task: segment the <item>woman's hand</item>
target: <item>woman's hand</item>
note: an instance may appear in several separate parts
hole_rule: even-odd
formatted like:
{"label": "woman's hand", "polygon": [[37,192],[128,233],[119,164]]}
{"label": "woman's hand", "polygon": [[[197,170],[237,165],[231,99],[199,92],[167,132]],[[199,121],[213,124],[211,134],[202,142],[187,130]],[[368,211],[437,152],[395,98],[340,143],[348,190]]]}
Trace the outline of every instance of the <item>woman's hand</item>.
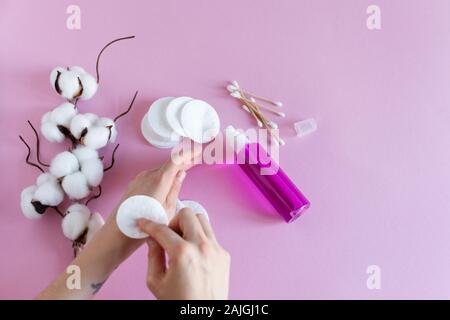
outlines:
{"label": "woman's hand", "polygon": [[[149,245],[147,285],[158,299],[228,299],[230,260],[230,255],[221,247],[217,241],[212,228],[207,219],[202,215],[197,215],[190,209],[182,209],[168,226],[157,224],[148,220],[142,219],[138,222],[140,229],[150,235],[152,239],[147,241]],[[168,257],[166,262],[166,252]]]}
{"label": "woman's hand", "polygon": [[144,171],[137,175],[133,181],[129,185],[122,198],[121,203],[128,198],[137,195],[143,195],[150,196],[158,200],[163,206],[170,220],[174,215],[179,192],[183,181],[186,175],[186,171],[187,167],[177,165],[172,161],[170,160],[159,168],[154,170]]}
{"label": "woman's hand", "polygon": [[[119,230],[116,221],[117,208],[111,213],[103,227],[95,234],[93,238],[71,264],[79,268],[81,276],[79,289],[71,290],[65,285],[70,274],[63,272],[54,280],[52,284],[40,293],[36,298],[41,299],[87,299],[93,297],[115,268],[131,255],[144,241],[128,238]],[[192,166],[191,155],[188,154],[180,158],[171,158],[158,169],[142,172],[131,182],[118,205],[127,198],[136,195],[147,195],[155,198],[162,203],[170,219],[174,214],[178,195],[187,170]]]}

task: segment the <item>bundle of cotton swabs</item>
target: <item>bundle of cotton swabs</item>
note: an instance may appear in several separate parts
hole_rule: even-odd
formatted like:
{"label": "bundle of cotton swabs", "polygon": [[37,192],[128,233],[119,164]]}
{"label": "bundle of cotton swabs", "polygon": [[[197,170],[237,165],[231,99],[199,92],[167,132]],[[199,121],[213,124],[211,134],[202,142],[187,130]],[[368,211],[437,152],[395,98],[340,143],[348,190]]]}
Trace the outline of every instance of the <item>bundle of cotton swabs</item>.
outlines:
{"label": "bundle of cotton swabs", "polygon": [[267,118],[264,112],[270,113],[280,117],[285,117],[285,113],[277,110],[283,106],[282,102],[272,100],[268,98],[254,94],[241,88],[237,81],[233,81],[226,87],[231,96],[239,100],[242,104],[241,108],[252,116],[255,120],[258,126],[258,127],[267,129],[274,142],[284,146],[285,144],[284,140],[279,137],[278,130],[278,124],[275,122]]}

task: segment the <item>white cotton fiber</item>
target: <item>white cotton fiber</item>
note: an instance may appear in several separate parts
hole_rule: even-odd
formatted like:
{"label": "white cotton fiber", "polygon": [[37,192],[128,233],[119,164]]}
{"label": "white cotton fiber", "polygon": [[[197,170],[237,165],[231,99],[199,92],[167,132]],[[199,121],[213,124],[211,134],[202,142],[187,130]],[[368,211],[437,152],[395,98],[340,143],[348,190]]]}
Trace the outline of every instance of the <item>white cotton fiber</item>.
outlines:
{"label": "white cotton fiber", "polygon": [[91,99],[95,94],[97,90],[98,86],[96,79],[91,75],[87,73],[84,74],[79,76],[81,82],[83,87],[83,91],[81,97],[80,95],[80,99],[85,100]]}
{"label": "white cotton fiber", "polygon": [[97,231],[101,229],[105,222],[101,215],[97,212],[92,214],[89,220],[88,227],[88,231],[86,237],[86,242],[89,242],[93,237]]}
{"label": "white cotton fiber", "polygon": [[84,115],[88,120],[88,122],[89,120],[92,126],[99,118],[99,116],[93,113],[85,113]]}
{"label": "white cotton fiber", "polygon": [[52,122],[53,122],[58,125],[61,125],[68,128],[70,127],[70,123],[72,119],[77,113],[75,106],[72,104],[67,102],[62,104],[54,109],[51,113],[50,117]]}
{"label": "white cotton fiber", "polygon": [[85,205],[78,203],[76,203],[72,205],[66,210],[66,215],[67,215],[74,212],[80,212],[84,214],[82,215],[87,215],[89,219],[90,213],[90,212],[89,208]]}
{"label": "white cotton fiber", "polygon": [[42,215],[37,212],[32,204],[33,196],[38,187],[35,186],[29,186],[22,191],[21,196],[21,208],[22,212],[26,218],[31,219],[38,219],[42,217]]}
{"label": "white cotton fiber", "polygon": [[80,139],[82,132],[87,129],[91,126],[91,123],[88,118],[84,117],[86,116],[82,114],[77,114],[71,119],[70,126],[70,131],[73,136],[77,139]]}
{"label": "white cotton fiber", "polygon": [[79,76],[84,74],[86,73],[85,69],[79,66],[73,66],[69,68],[70,70],[70,71]]}
{"label": "white cotton fiber", "polygon": [[52,182],[56,183],[57,181],[56,177],[49,173],[43,173],[39,175],[36,181],[36,184],[38,187],[48,182]]}
{"label": "white cotton fiber", "polygon": [[116,139],[117,135],[117,131],[116,128],[115,123],[112,119],[104,117],[98,119],[95,125],[101,127],[111,127],[111,133],[109,141],[112,143],[114,143]]}
{"label": "white cotton fiber", "polygon": [[79,170],[79,164],[77,159],[74,154],[68,151],[63,151],[65,152],[60,153],[51,161],[50,168],[50,173],[57,178],[63,177],[73,173]]}
{"label": "white cotton fiber", "polygon": [[83,144],[86,146],[96,150],[104,147],[107,145],[109,136],[110,134],[109,129],[102,127],[94,126],[89,129],[87,134],[84,136],[83,140]]}
{"label": "white cotton fiber", "polygon": [[69,197],[70,199],[77,200],[83,199],[89,195],[90,191],[86,178],[83,173],[79,171],[66,176],[65,176],[62,182],[62,187],[64,191]]}
{"label": "white cotton fiber", "polygon": [[40,185],[35,192],[33,198],[38,201],[43,205],[48,206],[58,206],[64,199],[64,194],[62,189],[59,183],[55,181],[49,181]]}
{"label": "white cotton fiber", "polygon": [[41,120],[41,124],[43,124],[47,122],[51,122],[51,111],[48,111],[50,112],[46,112],[42,117]]}
{"label": "white cotton fiber", "polygon": [[90,215],[90,211],[86,206],[79,204],[75,204],[68,208],[65,216],[62,221],[62,226],[63,234],[68,238],[73,241],[80,237],[87,227],[89,222]]}
{"label": "white cotton fiber", "polygon": [[87,160],[82,163],[81,171],[84,175],[85,176],[88,183],[91,187],[97,187],[101,182],[103,178],[103,170],[104,170],[102,161],[98,158],[94,158],[94,159]]}
{"label": "white cotton fiber", "polygon": [[82,166],[85,161],[93,159],[98,159],[99,157],[98,152],[95,150],[86,146],[80,145],[75,149],[72,152],[78,160],[78,161]]}
{"label": "white cotton fiber", "polygon": [[76,96],[80,94],[81,90],[79,79],[77,74],[71,71],[69,71],[65,70],[65,71],[61,73],[58,79],[58,84],[61,91],[61,96],[70,101],[74,99]]}
{"label": "white cotton fiber", "polygon": [[45,122],[41,124],[41,132],[44,137],[50,142],[53,142],[60,143],[64,141],[65,137],[57,127],[57,125],[52,122]]}

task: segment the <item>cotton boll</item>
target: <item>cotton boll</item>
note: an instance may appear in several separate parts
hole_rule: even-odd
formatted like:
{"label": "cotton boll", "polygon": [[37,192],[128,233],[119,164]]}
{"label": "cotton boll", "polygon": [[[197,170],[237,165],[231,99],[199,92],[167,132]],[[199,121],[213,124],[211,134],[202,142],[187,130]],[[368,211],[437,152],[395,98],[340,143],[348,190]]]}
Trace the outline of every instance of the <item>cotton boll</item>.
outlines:
{"label": "cotton boll", "polygon": [[22,191],[21,196],[21,208],[22,212],[26,218],[31,219],[38,219],[42,217],[42,215],[37,212],[32,204],[33,196],[38,187],[35,186],[29,186]]}
{"label": "cotton boll", "polygon": [[60,185],[56,181],[52,182],[51,181],[44,183],[38,187],[32,199],[39,201],[42,205],[47,206],[56,206],[60,204],[64,199],[64,194],[62,189]]}
{"label": "cotton boll", "polygon": [[70,207],[67,211],[65,216],[62,221],[62,226],[63,234],[68,238],[73,241],[77,239],[81,236],[88,226],[89,221],[90,213],[89,209],[85,206],[80,204],[75,204]]}
{"label": "cotton boll", "polygon": [[73,173],[79,170],[79,163],[75,155],[68,151],[63,151],[65,152],[60,153],[51,161],[50,168],[50,173],[57,178],[63,177]]}
{"label": "cotton boll", "polygon": [[66,70],[60,74],[57,83],[59,87],[61,96],[70,101],[77,97],[81,94],[82,88],[80,84],[80,80],[78,75],[71,71]]}
{"label": "cotton boll", "polygon": [[65,176],[62,182],[62,187],[65,192],[69,197],[70,199],[77,200],[83,199],[89,195],[90,191],[87,180],[85,176],[82,172],[79,171],[72,174]]}
{"label": "cotton boll", "polygon": [[110,131],[111,131],[109,142],[114,143],[116,139],[117,135],[117,131],[116,128],[115,123],[112,119],[104,117],[101,117],[96,123],[97,126],[106,127],[110,127]]}
{"label": "cotton boll", "polygon": [[85,113],[84,115],[88,120],[88,122],[89,120],[92,126],[99,118],[99,116],[93,113]]}
{"label": "cotton boll", "polygon": [[57,76],[58,78],[58,73],[62,73],[67,70],[66,69],[59,67],[57,67],[53,69],[50,74],[50,82],[53,88],[54,89],[56,90],[55,84],[56,82]]}
{"label": "cotton boll", "polygon": [[76,203],[72,205],[66,210],[66,215],[70,214],[74,212],[80,212],[84,215],[90,216],[90,212],[89,208],[85,205],[78,203]]}
{"label": "cotton boll", "polygon": [[83,140],[83,144],[86,146],[96,150],[105,147],[107,144],[109,139],[110,133],[109,128],[94,126],[89,129],[87,134],[84,136]]}
{"label": "cotton boll", "polygon": [[51,122],[51,112],[46,112],[48,113],[45,113],[41,119],[41,124],[48,123],[46,122]]}
{"label": "cotton boll", "polygon": [[54,109],[51,113],[51,121],[58,125],[61,125],[68,128],[70,127],[70,123],[72,119],[77,113],[75,106],[71,103],[66,102],[62,104]]}
{"label": "cotton boll", "polygon": [[41,132],[44,137],[50,142],[55,143],[60,143],[64,141],[65,137],[63,133],[58,129],[57,125],[52,122],[46,122],[41,124]]}
{"label": "cotton boll", "polygon": [[82,166],[85,161],[93,159],[97,159],[99,158],[98,153],[95,149],[89,148],[90,147],[80,145],[75,149],[72,152],[76,157]]}
{"label": "cotton boll", "polygon": [[88,242],[92,239],[95,234],[104,224],[105,223],[104,220],[101,215],[97,212],[92,214],[89,220],[88,227],[88,231],[86,237],[86,242]]}
{"label": "cotton boll", "polygon": [[38,187],[48,182],[57,183],[57,179],[52,174],[48,173],[43,173],[39,175],[36,181],[36,184]]}
{"label": "cotton boll", "polygon": [[110,128],[111,132],[110,139],[109,138],[110,143],[114,143],[116,140],[118,132],[117,131],[115,126],[113,126],[112,128],[111,126],[111,130]]}
{"label": "cotton boll", "polygon": [[98,84],[95,78],[91,75],[87,73],[84,74],[79,76],[83,89],[80,99],[85,100],[91,99],[95,94],[97,90],[98,86]]}
{"label": "cotton boll", "polygon": [[79,76],[84,74],[86,73],[85,69],[79,66],[73,66],[69,68],[70,70],[70,71]]}
{"label": "cotton boll", "polygon": [[92,159],[84,161],[82,165],[81,171],[84,175],[85,176],[88,183],[91,187],[97,187],[101,182],[103,178],[103,170],[104,170],[102,161],[98,158],[94,159]]}
{"label": "cotton boll", "polygon": [[72,119],[70,123],[70,131],[73,136],[77,139],[80,139],[83,132],[91,126],[91,123],[88,118],[84,117],[86,116],[82,114],[76,114]]}

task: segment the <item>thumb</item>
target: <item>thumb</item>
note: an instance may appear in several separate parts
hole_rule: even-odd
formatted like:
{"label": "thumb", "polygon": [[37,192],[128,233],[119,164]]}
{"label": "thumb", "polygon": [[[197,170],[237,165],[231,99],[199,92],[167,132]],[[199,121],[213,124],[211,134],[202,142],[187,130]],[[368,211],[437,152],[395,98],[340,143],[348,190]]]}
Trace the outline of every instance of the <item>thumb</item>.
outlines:
{"label": "thumb", "polygon": [[147,243],[149,248],[148,251],[148,261],[147,282],[149,285],[153,283],[157,282],[164,276],[166,268],[165,253],[163,249],[159,244],[152,240],[148,238]]}

